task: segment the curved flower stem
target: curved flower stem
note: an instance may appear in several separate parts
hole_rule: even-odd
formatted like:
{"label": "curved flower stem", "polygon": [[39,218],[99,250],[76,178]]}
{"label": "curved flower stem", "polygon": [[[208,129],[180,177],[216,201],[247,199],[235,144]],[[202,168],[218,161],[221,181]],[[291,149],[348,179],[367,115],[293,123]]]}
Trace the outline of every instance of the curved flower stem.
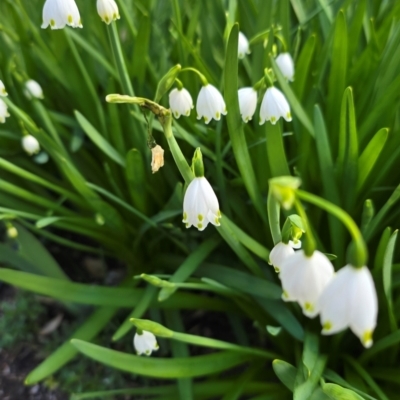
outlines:
{"label": "curved flower stem", "polygon": [[306,234],[304,244],[304,251],[306,255],[307,256],[311,256],[315,250],[316,248],[316,241],[313,235],[309,221],[306,213],[301,203],[297,198],[295,202],[296,209],[300,216],[302,218],[305,225]]}
{"label": "curved flower stem", "polygon": [[[298,198],[313,204],[323,209],[337,218],[345,225],[352,237],[355,248],[354,255],[351,251],[349,254],[349,261],[351,265],[360,268],[367,264],[368,254],[367,246],[357,225],[347,212],[346,212],[334,204],[329,202],[328,201],[310,193],[301,190],[297,190],[296,195]],[[300,216],[304,216],[300,214]]]}
{"label": "curved flower stem", "polygon": [[203,86],[204,86],[208,85],[208,81],[205,76],[196,69],[192,67],[185,67],[187,68],[183,68],[180,72],[186,72],[190,71],[196,73],[199,77],[202,82]]}

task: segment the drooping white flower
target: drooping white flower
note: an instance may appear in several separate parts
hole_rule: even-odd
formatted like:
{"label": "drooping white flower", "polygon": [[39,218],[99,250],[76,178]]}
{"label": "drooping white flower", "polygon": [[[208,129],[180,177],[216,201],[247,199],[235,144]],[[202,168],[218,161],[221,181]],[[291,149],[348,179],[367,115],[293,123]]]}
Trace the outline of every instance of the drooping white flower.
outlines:
{"label": "drooping white flower", "polygon": [[163,165],[164,167],[164,151],[161,146],[157,145],[151,149],[152,155],[152,159],[151,164],[152,172],[153,174],[159,170]]}
{"label": "drooping white flower", "polygon": [[22,139],[22,146],[26,153],[30,155],[37,154],[40,150],[40,145],[36,138],[34,136],[30,135],[24,135]]}
{"label": "drooping white flower", "polygon": [[4,97],[8,96],[8,94],[5,88],[4,84],[0,79],[0,97]]}
{"label": "drooping white flower", "polygon": [[115,1],[113,0],[97,0],[97,11],[102,21],[108,24],[115,20],[120,19],[119,10],[117,5]]}
{"label": "drooping white flower", "polygon": [[141,331],[141,333],[137,332],[136,333],[133,340],[133,344],[137,354],[138,355],[144,354],[148,356],[154,351],[157,351],[159,347],[155,336],[153,333],[146,331]]}
{"label": "drooping white flower", "polygon": [[348,327],[358,336],[365,347],[371,347],[373,342],[372,335],[377,323],[378,305],[377,296],[374,282],[368,267],[364,266],[360,268],[356,268],[348,264],[337,272],[332,280],[325,289],[320,297],[319,302],[321,323],[323,328],[322,333],[326,335],[334,334]]}
{"label": "drooping white flower", "polygon": [[283,261],[280,266],[280,275],[283,291],[282,299],[286,301],[297,301],[300,305],[305,315],[312,318],[320,312],[318,299],[328,283],[330,282],[334,274],[334,269],[330,261],[323,253],[316,251],[310,256],[307,256],[302,249]]}
{"label": "drooping white flower", "polygon": [[276,124],[280,117],[282,117],[287,121],[291,121],[292,119],[289,105],[285,97],[282,92],[273,86],[267,89],[263,98],[260,110],[260,125],[264,124],[265,121],[269,121],[273,124]]}
{"label": "drooping white flower", "polygon": [[171,110],[175,118],[179,118],[181,115],[188,116],[190,115],[190,110],[194,107],[192,98],[189,92],[184,88],[179,89],[175,88],[169,93],[169,102]]}
{"label": "drooping white flower", "polygon": [[239,32],[238,41],[238,57],[239,59],[243,59],[244,58],[246,54],[250,54],[249,42],[245,35],[241,32]]}
{"label": "drooping white flower", "polygon": [[25,96],[29,99],[35,98],[39,99],[43,99],[44,98],[42,89],[38,82],[37,82],[33,80],[28,80],[25,84],[24,92]]}
{"label": "drooping white flower", "polygon": [[188,229],[192,225],[198,228],[199,231],[203,231],[207,226],[209,222],[216,226],[220,225],[219,221],[221,217],[218,200],[213,189],[207,179],[204,177],[195,177],[190,183],[185,194],[183,208],[183,221]]}
{"label": "drooping white flower", "polygon": [[279,273],[280,271],[280,267],[283,261],[287,258],[293,255],[294,255],[295,252],[290,244],[286,244],[282,242],[278,242],[273,248],[270,253],[269,258],[269,263],[273,265],[276,272]]}
{"label": "drooping white flower", "polygon": [[1,99],[0,100],[0,123],[4,123],[6,118],[10,116],[10,115],[8,112],[8,108],[6,103]]}
{"label": "drooping white flower", "polygon": [[294,63],[290,53],[285,52],[287,53],[283,53],[279,54],[275,61],[276,61],[277,64],[284,77],[289,81],[293,81],[294,79]]}
{"label": "drooping white flower", "polygon": [[246,123],[251,120],[255,112],[257,104],[257,91],[252,87],[246,87],[238,90],[238,96],[240,113],[244,122]]}
{"label": "drooping white flower", "polygon": [[197,98],[196,107],[197,114],[197,119],[204,118],[205,123],[208,124],[213,118],[216,120],[220,120],[221,114],[226,116],[227,112],[225,102],[220,92],[211,84],[206,85],[202,87]]}
{"label": "drooping white flower", "polygon": [[46,0],[45,4],[44,4],[42,16],[43,22],[41,26],[44,29],[50,25],[51,29],[63,29],[67,25],[76,28],[82,28],[81,20],[78,8],[74,0]]}

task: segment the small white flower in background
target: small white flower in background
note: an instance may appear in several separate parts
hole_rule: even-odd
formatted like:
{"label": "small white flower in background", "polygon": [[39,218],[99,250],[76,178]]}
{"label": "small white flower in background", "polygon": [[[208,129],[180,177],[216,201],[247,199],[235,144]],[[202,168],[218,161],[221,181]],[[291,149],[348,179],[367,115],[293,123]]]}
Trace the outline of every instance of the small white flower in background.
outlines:
{"label": "small white flower in background", "polygon": [[287,121],[291,121],[292,119],[290,111],[290,107],[285,97],[282,92],[273,86],[267,89],[263,98],[260,110],[260,125],[264,124],[265,121],[269,121],[273,124],[276,124],[280,117],[284,118]]}
{"label": "small white flower in background", "polygon": [[164,167],[164,151],[161,146],[157,145],[151,149],[152,155],[152,160],[151,164],[152,172],[153,174],[159,170],[163,165]]}
{"label": "small white flower in background", "polygon": [[289,81],[293,81],[294,79],[294,63],[292,58],[290,54],[288,53],[282,53],[277,56],[276,60],[275,60],[280,70],[285,78]]}
{"label": "small white flower in background", "polygon": [[297,301],[302,308],[304,315],[313,318],[319,313],[319,298],[321,294],[334,275],[334,269],[329,259],[322,253],[316,250],[311,256],[307,257],[302,249],[283,261],[280,266],[280,275],[283,291],[282,299],[285,301]]}
{"label": "small white flower in background", "polygon": [[188,229],[192,225],[198,228],[199,231],[203,231],[207,226],[209,222],[216,226],[220,225],[219,221],[221,217],[218,200],[213,189],[207,179],[204,177],[195,177],[190,183],[185,194],[183,208],[183,221]]}
{"label": "small white flower in background", "polygon": [[194,107],[192,98],[189,92],[184,88],[179,89],[175,88],[169,93],[169,101],[170,107],[174,117],[178,119],[182,115],[189,116],[192,108]]}
{"label": "small white flower in background", "polygon": [[0,99],[0,123],[4,123],[6,118],[10,116],[9,112],[8,114],[8,109],[7,105],[4,101]]}
{"label": "small white flower in background", "polygon": [[108,24],[115,20],[120,19],[119,10],[117,5],[115,1],[113,0],[97,0],[97,11],[102,21]]}
{"label": "small white flower in background", "polygon": [[82,28],[81,20],[78,8],[74,0],[46,0],[43,9],[42,17],[43,21],[41,28],[45,29],[50,25],[51,29],[61,29],[68,25],[75,28]]}
{"label": "small white flower in background", "polygon": [[369,270],[366,266],[360,268],[356,268],[350,265],[346,265],[336,273],[333,279],[325,289],[320,297],[320,314],[321,322],[323,329],[321,333],[327,335],[334,334],[349,327],[360,339],[363,345],[367,348],[373,345],[372,335],[377,323],[378,305],[376,290],[373,279]]}
{"label": "small white flower in background", "polygon": [[36,154],[40,151],[40,147],[39,143],[35,137],[31,135],[27,135],[22,137],[22,146],[26,153],[30,155]]}
{"label": "small white flower in background", "polygon": [[278,242],[273,248],[270,253],[269,258],[269,263],[274,266],[275,272],[279,273],[280,271],[280,266],[285,259],[291,256],[295,253],[291,245],[290,244],[286,244],[282,242]]}
{"label": "small white flower in background", "polygon": [[4,84],[0,79],[0,96],[2,97],[6,97],[8,94],[5,88]]}
{"label": "small white flower in background", "polygon": [[250,54],[249,43],[249,42],[245,35],[241,32],[239,32],[238,41],[238,57],[239,59],[243,59],[244,58],[246,54]]}
{"label": "small white flower in background", "polygon": [[38,82],[37,82],[33,80],[28,80],[25,84],[24,92],[25,96],[29,99],[35,98],[39,99],[43,99],[44,98],[42,89]]}
{"label": "small white flower in background", "polygon": [[202,87],[197,98],[196,107],[197,114],[197,119],[204,118],[205,123],[208,124],[213,118],[216,120],[220,120],[221,114],[226,116],[227,112],[225,102],[220,92],[211,84],[206,85]]}
{"label": "small white flower in background", "polygon": [[246,87],[238,90],[238,96],[240,113],[244,122],[246,123],[251,120],[255,112],[257,104],[257,91],[252,87]]}
{"label": "small white flower in background", "polygon": [[133,344],[137,354],[138,355],[144,354],[148,356],[154,351],[157,351],[159,347],[155,336],[153,333],[146,331],[141,331],[141,333],[137,332],[136,333],[133,340]]}
{"label": "small white flower in background", "polygon": [[294,249],[300,249],[302,245],[302,244],[301,240],[297,239],[298,240],[289,240],[289,245]]}

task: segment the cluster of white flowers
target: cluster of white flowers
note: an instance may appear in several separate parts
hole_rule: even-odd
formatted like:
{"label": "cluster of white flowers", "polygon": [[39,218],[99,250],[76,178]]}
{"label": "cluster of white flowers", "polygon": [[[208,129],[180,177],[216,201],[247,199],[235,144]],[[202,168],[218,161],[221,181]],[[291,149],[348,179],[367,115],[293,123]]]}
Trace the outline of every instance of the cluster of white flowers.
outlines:
{"label": "cluster of white flowers", "polygon": [[349,264],[335,273],[332,264],[324,254],[315,250],[311,256],[307,256],[303,250],[295,252],[290,245],[280,242],[274,246],[270,254],[270,262],[278,273],[281,280],[283,291],[282,297],[284,301],[293,301],[298,302],[306,316],[313,318],[319,314],[322,326],[322,334],[328,335],[337,333],[349,327],[360,339],[365,348],[372,346],[372,335],[376,326],[378,309],[376,289],[369,269],[365,266],[357,268]]}
{"label": "cluster of white flowers", "polygon": [[[269,121],[274,124],[282,117],[288,122],[292,120],[290,108],[289,104],[283,93],[275,87],[271,85],[266,91],[263,98],[260,109],[260,125],[264,124],[265,121]],[[246,87],[239,89],[238,93],[240,113],[244,122],[246,123],[251,120],[256,110],[258,98],[257,90],[252,87]],[[284,77],[289,81],[293,81],[294,77],[294,64],[292,58],[289,53],[282,53],[276,58],[276,62]]]}
{"label": "cluster of white flowers", "polygon": [[[198,95],[196,105],[197,119],[203,118],[207,125],[212,119],[220,120],[221,115],[226,115],[227,113],[225,102],[222,95],[215,86],[206,83],[201,89]],[[169,97],[170,108],[173,115],[178,118],[182,115],[189,116],[190,112],[193,107],[193,101],[189,92],[185,88],[175,89],[170,92]]]}
{"label": "cluster of white flowers", "polygon": [[[41,27],[44,29],[49,26],[53,29],[62,29],[67,25],[76,28],[82,28],[80,13],[75,0],[46,0],[43,9],[42,16],[43,22]],[[105,23],[110,24],[111,22],[120,18],[118,6],[114,0],[97,0],[97,11],[100,17]]]}

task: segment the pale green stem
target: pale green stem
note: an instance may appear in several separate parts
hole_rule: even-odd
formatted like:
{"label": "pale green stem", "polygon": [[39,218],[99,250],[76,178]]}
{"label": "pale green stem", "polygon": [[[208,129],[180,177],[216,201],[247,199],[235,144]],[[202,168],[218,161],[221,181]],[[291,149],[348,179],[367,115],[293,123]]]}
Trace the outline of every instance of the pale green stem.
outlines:
{"label": "pale green stem", "polygon": [[[310,193],[297,189],[296,194],[298,198],[313,204],[319,207],[338,218],[347,228],[352,237],[355,248],[355,254],[350,253],[349,258],[350,265],[360,268],[367,264],[368,256],[368,252],[366,244],[360,231],[357,225],[349,214],[334,204],[329,202],[328,201]],[[305,217],[299,213],[301,217]]]}
{"label": "pale green stem", "polygon": [[316,249],[316,241],[312,233],[311,227],[306,213],[301,203],[297,198],[295,201],[295,205],[298,212],[300,216],[303,220],[305,227],[306,234],[303,247],[305,255],[309,257],[313,254]]}
{"label": "pale green stem", "polygon": [[192,67],[186,67],[181,70],[181,74],[183,72],[188,72],[190,71],[196,73],[199,77],[202,82],[203,86],[204,86],[208,85],[208,81],[205,76],[196,69]]}

